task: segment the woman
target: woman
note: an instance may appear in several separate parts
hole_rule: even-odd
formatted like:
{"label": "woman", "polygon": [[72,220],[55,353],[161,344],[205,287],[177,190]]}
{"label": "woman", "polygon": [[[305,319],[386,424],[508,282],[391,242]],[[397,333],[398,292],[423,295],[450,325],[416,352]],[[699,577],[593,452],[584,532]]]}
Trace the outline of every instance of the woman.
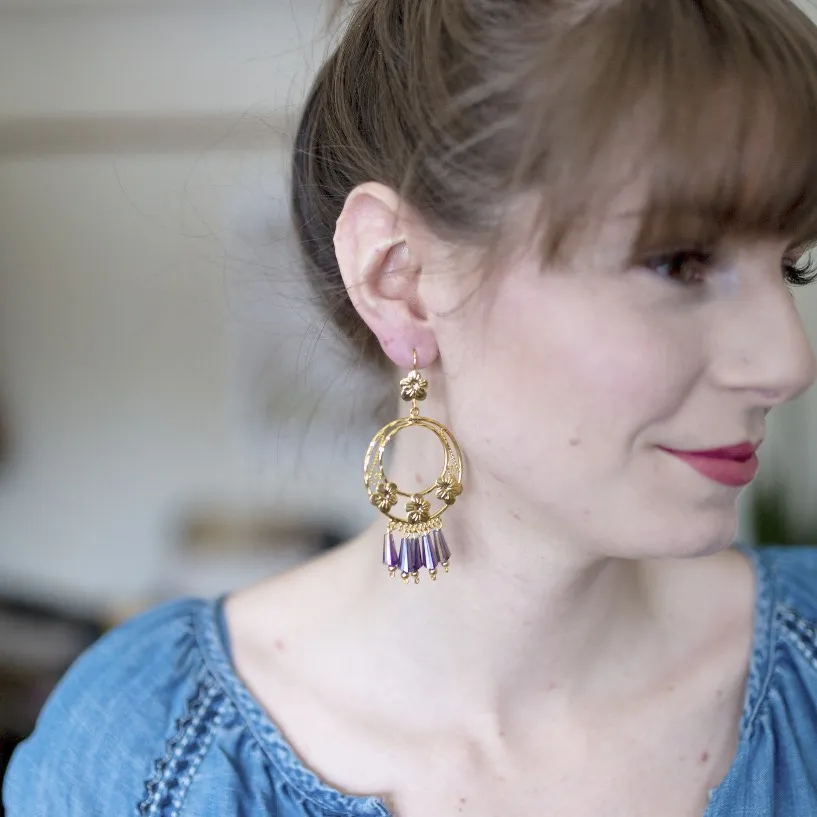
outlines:
{"label": "woman", "polygon": [[[789,0],[361,0],[340,43],[315,82],[299,131],[292,175],[295,220],[311,274],[328,310],[362,359],[382,365],[395,384],[411,368],[402,395],[433,422],[395,438],[388,480],[380,470],[376,442],[367,469],[371,501],[396,518],[397,487],[410,498],[384,554],[395,580],[382,567],[383,521],[326,557],[215,602],[185,599],[148,613],[110,634],[77,663],[45,709],[35,733],[14,758],[4,787],[8,815],[230,815],[569,816],[803,815],[817,813],[817,556],[813,550],[733,548],[738,493],[754,476],[768,412],[811,386],[816,366],[788,287],[813,277],[799,260],[817,232],[817,30]],[[424,486],[440,462],[439,439],[450,458],[435,496],[442,498],[451,572],[434,580],[449,560]]]}

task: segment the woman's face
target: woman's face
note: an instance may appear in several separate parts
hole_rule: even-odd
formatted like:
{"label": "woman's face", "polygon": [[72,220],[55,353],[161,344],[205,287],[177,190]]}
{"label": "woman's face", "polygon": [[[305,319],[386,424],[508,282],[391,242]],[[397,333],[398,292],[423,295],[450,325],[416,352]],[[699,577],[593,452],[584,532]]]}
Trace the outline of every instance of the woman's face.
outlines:
{"label": "woman's face", "polygon": [[458,436],[470,467],[468,478],[483,503],[541,527],[542,535],[601,554],[636,557],[704,554],[728,546],[736,532],[738,487],[706,476],[669,451],[700,451],[763,441],[767,411],[808,389],[815,377],[815,361],[785,279],[785,266],[798,260],[781,240],[732,240],[714,249],[711,257],[691,249],[630,263],[632,228],[625,219],[612,218],[562,266],[543,268],[534,250],[493,272],[475,292],[467,276],[434,276],[434,326],[444,372],[447,418]]}

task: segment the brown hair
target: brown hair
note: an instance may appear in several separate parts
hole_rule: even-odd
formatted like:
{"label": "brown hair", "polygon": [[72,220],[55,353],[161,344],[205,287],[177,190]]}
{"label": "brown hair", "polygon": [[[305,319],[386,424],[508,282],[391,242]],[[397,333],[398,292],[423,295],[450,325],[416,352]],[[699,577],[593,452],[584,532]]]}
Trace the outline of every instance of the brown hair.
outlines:
{"label": "brown hair", "polygon": [[552,259],[592,216],[600,213],[624,184],[641,178],[647,186],[635,250],[657,249],[661,243],[715,241],[727,233],[778,234],[800,244],[817,237],[817,27],[789,0],[359,0],[337,48],[319,72],[309,95],[294,148],[291,195],[295,225],[313,285],[339,329],[373,362],[385,360],[373,335],[358,317],[343,287],[333,248],[333,232],[347,195],[362,182],[376,181],[394,188],[440,237],[479,246],[493,241],[501,231],[512,203],[519,194],[538,194],[544,260]]}

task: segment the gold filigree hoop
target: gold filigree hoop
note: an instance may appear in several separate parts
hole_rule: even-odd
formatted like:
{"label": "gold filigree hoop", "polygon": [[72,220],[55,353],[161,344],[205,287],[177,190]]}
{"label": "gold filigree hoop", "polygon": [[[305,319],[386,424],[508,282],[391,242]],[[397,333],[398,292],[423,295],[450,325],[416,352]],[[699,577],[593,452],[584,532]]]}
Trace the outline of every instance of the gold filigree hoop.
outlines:
{"label": "gold filigree hoop", "polygon": [[[443,425],[429,418],[417,416],[401,418],[390,423],[378,432],[370,444],[364,463],[364,478],[371,502],[395,524],[407,529],[430,523],[437,519],[453,504],[462,491],[462,455],[458,444],[450,431]],[[384,470],[383,459],[387,448],[392,439],[401,431],[413,427],[426,428],[437,436],[444,450],[445,463],[437,481],[423,490],[408,493],[401,490],[389,480]],[[430,509],[423,519],[409,518],[416,509],[407,506],[414,504],[419,505],[432,493],[439,502],[439,509]],[[399,497],[407,498],[405,512],[402,516],[393,510],[399,503]]]}
{"label": "gold filigree hoop", "polygon": [[[411,576],[418,583],[420,568],[427,568],[433,581],[437,579],[438,566],[448,571],[451,554],[442,531],[441,517],[462,493],[463,465],[462,452],[452,432],[438,421],[420,415],[417,402],[426,399],[428,383],[419,371],[415,351],[414,368],[400,383],[401,397],[413,404],[408,416],[394,420],[379,431],[370,444],[364,462],[364,481],[371,503],[388,518],[388,529],[384,539],[383,560],[392,576],[399,570],[406,583]],[[389,480],[382,462],[388,445],[399,432],[412,427],[426,428],[437,437],[444,450],[444,465],[437,480],[425,490],[406,492]],[[398,548],[395,542],[394,533],[403,534]]]}

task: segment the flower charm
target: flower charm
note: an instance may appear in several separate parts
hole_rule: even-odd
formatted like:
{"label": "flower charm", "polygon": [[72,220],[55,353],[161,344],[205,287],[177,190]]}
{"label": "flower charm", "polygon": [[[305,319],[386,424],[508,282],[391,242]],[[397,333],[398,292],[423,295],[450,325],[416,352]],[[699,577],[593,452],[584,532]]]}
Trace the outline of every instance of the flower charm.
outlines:
{"label": "flower charm", "polygon": [[401,391],[401,396],[404,401],[422,401],[426,399],[428,391],[428,382],[416,369],[410,372],[408,376],[400,381]]}
{"label": "flower charm", "polygon": [[420,495],[414,494],[406,505],[407,519],[410,524],[421,524],[429,520],[430,514],[430,504]]}
{"label": "flower charm", "polygon": [[448,480],[441,478],[436,482],[436,496],[447,505],[453,505],[458,497],[462,494],[463,490],[460,483],[453,479]]}
{"label": "flower charm", "polygon": [[387,513],[396,505],[398,500],[397,491],[397,486],[393,483],[384,482],[379,484],[377,488],[371,497],[371,503],[383,513]]}

